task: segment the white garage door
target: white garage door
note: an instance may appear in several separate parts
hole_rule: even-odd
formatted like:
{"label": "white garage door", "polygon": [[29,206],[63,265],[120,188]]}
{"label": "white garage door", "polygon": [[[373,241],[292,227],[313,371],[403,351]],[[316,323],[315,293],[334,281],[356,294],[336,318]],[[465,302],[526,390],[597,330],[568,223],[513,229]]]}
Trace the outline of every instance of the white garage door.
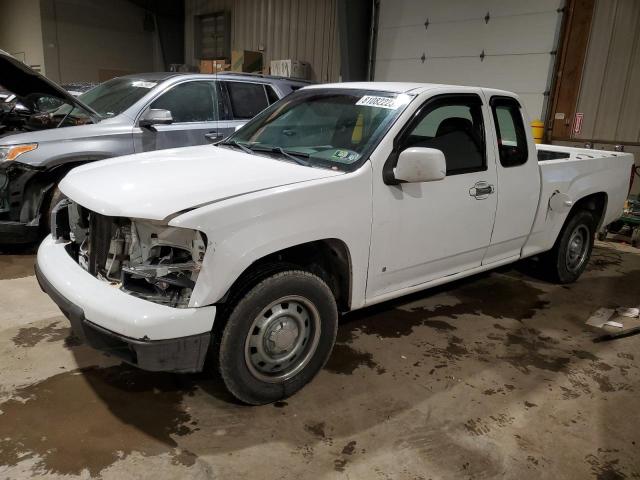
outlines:
{"label": "white garage door", "polygon": [[381,0],[379,15],[374,77],[376,81],[410,81],[484,86],[514,91],[520,95],[532,119],[541,118],[546,92],[549,86],[554,60],[561,14],[558,10],[564,2],[560,0]]}

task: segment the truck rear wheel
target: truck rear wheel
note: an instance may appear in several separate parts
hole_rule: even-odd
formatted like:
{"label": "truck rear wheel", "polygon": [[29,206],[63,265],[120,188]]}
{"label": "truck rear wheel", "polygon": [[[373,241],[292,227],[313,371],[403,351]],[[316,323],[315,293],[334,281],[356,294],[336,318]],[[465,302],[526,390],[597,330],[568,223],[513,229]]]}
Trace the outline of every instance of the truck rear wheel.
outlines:
{"label": "truck rear wheel", "polygon": [[586,268],[593,248],[596,222],[592,213],[587,210],[578,210],[566,222],[561,231],[553,249],[546,254],[541,259],[551,279],[558,283],[564,284],[571,283],[577,280]]}
{"label": "truck rear wheel", "polygon": [[310,381],[326,363],[333,347],[337,333],[338,317],[336,302],[331,290],[321,278],[309,272],[298,270],[289,270],[271,275],[254,286],[233,305],[221,335],[216,353],[221,376],[227,388],[236,398],[245,403],[255,405],[266,404],[292,395]]}

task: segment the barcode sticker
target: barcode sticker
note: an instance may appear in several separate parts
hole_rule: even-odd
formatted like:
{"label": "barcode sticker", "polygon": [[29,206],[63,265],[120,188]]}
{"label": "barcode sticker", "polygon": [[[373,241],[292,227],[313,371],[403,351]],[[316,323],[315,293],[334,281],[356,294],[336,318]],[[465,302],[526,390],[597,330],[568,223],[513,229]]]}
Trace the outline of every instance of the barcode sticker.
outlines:
{"label": "barcode sticker", "polygon": [[156,82],[144,81],[134,81],[133,83],[132,81],[132,86],[140,88],[150,89],[157,85],[157,83]]}
{"label": "barcode sticker", "polygon": [[355,103],[358,105],[374,107],[390,109],[394,110],[400,106],[400,102],[395,101],[398,99],[392,97],[372,96],[367,95],[363,97]]}

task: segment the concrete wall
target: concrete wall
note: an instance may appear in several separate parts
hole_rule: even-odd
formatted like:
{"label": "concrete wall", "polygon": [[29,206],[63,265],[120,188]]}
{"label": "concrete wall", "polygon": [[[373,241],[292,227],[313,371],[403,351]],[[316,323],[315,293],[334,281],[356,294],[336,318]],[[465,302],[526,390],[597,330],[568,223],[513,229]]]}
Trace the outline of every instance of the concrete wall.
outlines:
{"label": "concrete wall", "polygon": [[47,76],[60,83],[76,81],[102,81],[112,77],[129,73],[145,72],[163,69],[157,35],[144,29],[145,10],[126,0],[41,0],[42,32]]}
{"label": "concrete wall", "polygon": [[43,50],[40,7],[40,0],[0,0],[0,49],[5,50],[28,65],[42,73],[46,73],[44,67],[45,63]]}
{"label": "concrete wall", "polygon": [[338,81],[340,72],[340,51],[338,37],[336,0],[185,0],[185,62],[196,65],[200,62],[195,56],[195,47],[194,26],[197,15],[226,11],[231,12],[231,49],[263,51],[266,66],[273,60],[289,58],[309,62],[311,66],[311,79],[317,81]]}

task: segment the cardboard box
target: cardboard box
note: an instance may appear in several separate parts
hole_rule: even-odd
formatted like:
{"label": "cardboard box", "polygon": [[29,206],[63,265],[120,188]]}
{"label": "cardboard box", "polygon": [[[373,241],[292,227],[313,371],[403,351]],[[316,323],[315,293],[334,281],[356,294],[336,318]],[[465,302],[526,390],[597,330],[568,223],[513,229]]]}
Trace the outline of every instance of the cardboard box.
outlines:
{"label": "cardboard box", "polygon": [[231,70],[237,72],[258,73],[262,73],[263,67],[263,57],[262,52],[243,50],[232,50],[231,66]]}
{"label": "cardboard box", "polygon": [[224,59],[217,60],[200,60],[200,73],[215,73],[228,70],[230,68],[230,64]]}
{"label": "cardboard box", "polygon": [[294,78],[304,79],[308,79],[310,75],[310,67],[309,63],[303,61],[288,59],[282,60],[273,60],[270,65],[271,75]]}

